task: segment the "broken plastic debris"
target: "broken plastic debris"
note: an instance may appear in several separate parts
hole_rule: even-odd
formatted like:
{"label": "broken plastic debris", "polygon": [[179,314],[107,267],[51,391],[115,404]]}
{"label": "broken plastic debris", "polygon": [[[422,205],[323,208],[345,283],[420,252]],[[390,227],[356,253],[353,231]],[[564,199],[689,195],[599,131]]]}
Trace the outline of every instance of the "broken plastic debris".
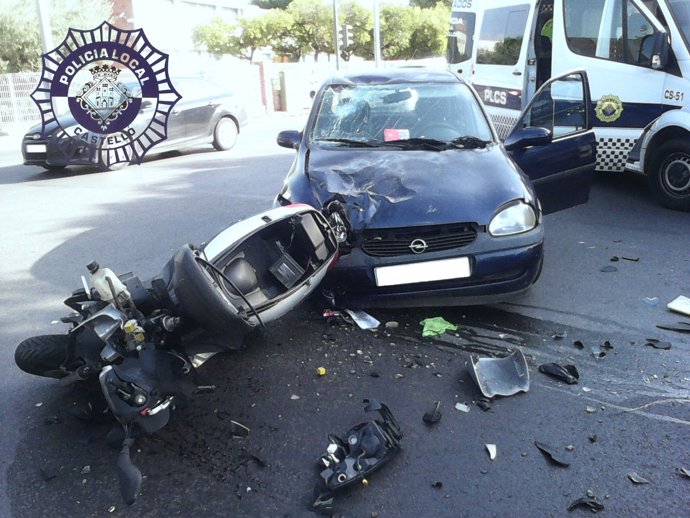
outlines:
{"label": "broken plastic debris", "polygon": [[562,331],[553,334],[552,337],[554,340],[558,340],[563,339],[567,337],[567,333],[566,331]]}
{"label": "broken plastic debris", "polygon": [[608,265],[601,268],[600,271],[606,273],[615,272],[619,270],[614,266],[610,265]]}
{"label": "broken plastic debris", "polygon": [[82,474],[89,474],[91,471],[90,465],[87,465],[83,467],[80,472]]}
{"label": "broken plastic debris", "polygon": [[639,262],[639,257],[622,256],[622,259],[628,261],[635,262]]}
{"label": "broken plastic debris", "polygon": [[291,395],[290,399],[293,400],[299,400],[301,396],[294,394],[292,395]]}
{"label": "broken plastic debris", "polygon": [[672,345],[671,342],[665,341],[661,341],[657,339],[651,338],[647,338],[645,345],[650,346],[656,349],[667,350],[671,349]]}
{"label": "broken plastic debris", "polygon": [[373,399],[364,401],[367,405],[364,411],[369,412],[377,411],[382,418],[359,424],[349,430],[342,437],[329,433],[329,444],[324,455],[318,460],[322,469],[319,482],[314,488],[312,509],[323,514],[333,515],[333,492],[358,482],[362,482],[372,473],[389,461],[400,449],[400,443],[402,436],[399,425],[388,407],[379,401]]}
{"label": "broken plastic debris", "polygon": [[690,479],[690,470],[687,469],[683,467],[680,467],[676,469],[676,472],[678,475],[686,477]]}
{"label": "broken plastic debris", "polygon": [[108,512],[111,513],[112,513],[116,510],[116,506],[112,505],[108,508]]}
{"label": "broken plastic debris", "polygon": [[656,327],[660,329],[668,330],[673,331],[684,333],[690,333],[690,322],[679,321],[677,325],[667,324],[657,324]]}
{"label": "broken plastic debris", "polygon": [[394,329],[399,327],[399,323],[396,321],[388,321],[387,323],[386,321],[385,327],[389,329]]}
{"label": "broken plastic debris", "polygon": [[232,420],[230,421],[231,429],[231,433],[233,437],[238,438],[243,438],[248,436],[250,432],[250,429],[238,422]]}
{"label": "broken plastic debris", "polygon": [[690,298],[684,296],[680,296],[675,299],[667,304],[668,309],[685,315],[690,316]]}
{"label": "broken plastic debris", "polygon": [[581,340],[575,340],[573,343],[574,346],[579,349],[583,349],[585,345],[584,344]]}
{"label": "broken plastic debris", "polygon": [[582,387],[583,392],[591,392],[592,390],[591,388],[587,387]]}
{"label": "broken plastic debris", "polygon": [[505,358],[479,358],[475,353],[470,356],[470,375],[484,396],[490,398],[497,395],[508,396],[521,391],[525,392],[529,391],[529,372],[525,356],[519,348]]}
{"label": "broken plastic debris", "polygon": [[627,477],[635,484],[649,484],[650,482],[649,480],[643,477],[636,472],[628,472]]}
{"label": "broken plastic debris", "polygon": [[360,310],[354,310],[346,309],[345,311],[354,321],[361,329],[375,329],[379,327],[380,323],[379,321],[364,311]]}
{"label": "broken plastic debris", "polygon": [[496,458],[497,454],[497,446],[494,444],[485,444],[485,446],[488,452],[489,456],[492,461]]}
{"label": "broken plastic debris", "polygon": [[598,438],[597,434],[593,434],[588,436],[588,440],[592,443],[596,443],[598,439]]}
{"label": "broken plastic debris", "polygon": [[658,297],[645,297],[641,300],[646,304],[651,306],[655,306],[657,305],[659,301]]}
{"label": "broken plastic debris", "polygon": [[586,412],[589,413],[595,413],[597,409],[591,406],[587,406],[586,408]]}
{"label": "broken plastic debris", "polygon": [[318,367],[316,370],[318,376],[322,376],[326,375],[326,371],[327,372],[325,367]]}
{"label": "broken plastic debris", "polygon": [[604,509],[603,503],[595,497],[593,493],[591,493],[591,497],[589,494],[576,500],[571,503],[567,509],[570,513],[571,512],[578,507],[586,507],[590,509],[592,513],[596,513]]}
{"label": "broken plastic debris", "polygon": [[470,411],[470,407],[467,405],[463,403],[459,403],[459,402],[455,404],[455,409],[466,413]]}
{"label": "broken plastic debris", "polygon": [[433,405],[431,409],[424,414],[423,418],[423,422],[429,425],[432,425],[440,421],[442,416],[439,409],[440,405],[440,401],[436,401]]}
{"label": "broken plastic debris", "polygon": [[431,318],[426,318],[419,323],[423,326],[422,337],[431,337],[443,335],[446,331],[457,331],[457,325],[450,323],[442,317],[435,317]]}
{"label": "broken plastic debris", "polygon": [[479,408],[483,411],[487,411],[491,410],[491,405],[489,400],[485,399],[479,399],[476,403]]}
{"label": "broken plastic debris", "polygon": [[619,256],[612,256],[610,259],[611,262],[616,262],[620,260]]}
{"label": "broken plastic debris", "polygon": [[539,366],[538,370],[545,374],[563,381],[568,384],[574,384],[578,383],[579,377],[579,373],[574,365],[563,365],[556,363],[547,363]]}
{"label": "broken plastic debris", "polygon": [[570,462],[564,458],[557,452],[555,448],[547,444],[535,440],[534,444],[544,455],[548,460],[557,465],[564,467],[568,467],[570,464]]}
{"label": "broken plastic debris", "polygon": [[434,482],[431,486],[436,489],[441,489],[443,487],[443,483],[439,481],[435,482]]}

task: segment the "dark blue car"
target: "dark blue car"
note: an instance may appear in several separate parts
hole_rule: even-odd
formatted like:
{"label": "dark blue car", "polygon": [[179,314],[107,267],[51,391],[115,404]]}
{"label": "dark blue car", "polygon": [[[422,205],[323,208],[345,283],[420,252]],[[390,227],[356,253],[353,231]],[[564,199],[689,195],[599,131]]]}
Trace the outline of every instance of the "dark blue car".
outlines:
{"label": "dark blue car", "polygon": [[501,143],[473,88],[449,72],[415,68],[404,68],[338,75],[329,79],[319,88],[304,131],[282,131],[277,144],[297,150],[297,155],[275,204],[307,203],[323,210],[340,242],[340,258],[326,280],[338,306],[365,307],[478,304],[501,301],[527,290],[539,278],[543,257],[543,214],[587,202],[595,160],[595,138],[591,130],[589,90],[585,72],[576,72],[553,79],[539,90],[505,141]]}

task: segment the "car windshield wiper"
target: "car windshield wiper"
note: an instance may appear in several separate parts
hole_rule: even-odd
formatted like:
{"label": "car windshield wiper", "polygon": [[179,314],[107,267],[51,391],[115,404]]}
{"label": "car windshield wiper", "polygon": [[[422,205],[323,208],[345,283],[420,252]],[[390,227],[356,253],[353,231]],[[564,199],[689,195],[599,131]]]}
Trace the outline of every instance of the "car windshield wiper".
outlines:
{"label": "car windshield wiper", "polygon": [[413,138],[401,140],[395,140],[382,142],[378,145],[384,146],[397,147],[406,150],[421,150],[442,151],[448,149],[449,143],[441,140],[426,138]]}
{"label": "car windshield wiper", "polygon": [[318,142],[328,142],[337,143],[345,146],[352,147],[376,147],[382,143],[378,141],[365,141],[352,139],[342,138],[321,138],[316,140]]}
{"label": "car windshield wiper", "polygon": [[457,148],[466,149],[485,148],[492,141],[484,140],[474,136],[465,135],[460,137],[454,138],[450,143],[453,147]]}

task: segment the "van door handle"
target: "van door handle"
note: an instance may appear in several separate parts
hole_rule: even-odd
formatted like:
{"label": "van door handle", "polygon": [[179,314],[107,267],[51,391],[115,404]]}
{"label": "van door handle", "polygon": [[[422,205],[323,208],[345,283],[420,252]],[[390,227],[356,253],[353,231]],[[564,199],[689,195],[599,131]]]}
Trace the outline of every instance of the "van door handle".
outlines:
{"label": "van door handle", "polygon": [[522,73],[519,69],[515,69],[512,73],[512,75],[518,76],[522,75]]}

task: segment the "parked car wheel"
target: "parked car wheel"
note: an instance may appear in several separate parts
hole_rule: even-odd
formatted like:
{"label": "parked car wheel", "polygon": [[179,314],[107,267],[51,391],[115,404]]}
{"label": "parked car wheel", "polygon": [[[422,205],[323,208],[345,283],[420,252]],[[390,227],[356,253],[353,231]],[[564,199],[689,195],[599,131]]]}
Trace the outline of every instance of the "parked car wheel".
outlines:
{"label": "parked car wheel", "polygon": [[234,120],[227,117],[222,117],[217,123],[214,132],[213,146],[220,151],[230,150],[236,144],[239,131],[238,127]]}
{"label": "parked car wheel", "polygon": [[648,180],[651,192],[658,201],[666,207],[675,210],[690,211],[690,144],[680,139],[674,139],[660,146],[652,159],[648,175]]}

